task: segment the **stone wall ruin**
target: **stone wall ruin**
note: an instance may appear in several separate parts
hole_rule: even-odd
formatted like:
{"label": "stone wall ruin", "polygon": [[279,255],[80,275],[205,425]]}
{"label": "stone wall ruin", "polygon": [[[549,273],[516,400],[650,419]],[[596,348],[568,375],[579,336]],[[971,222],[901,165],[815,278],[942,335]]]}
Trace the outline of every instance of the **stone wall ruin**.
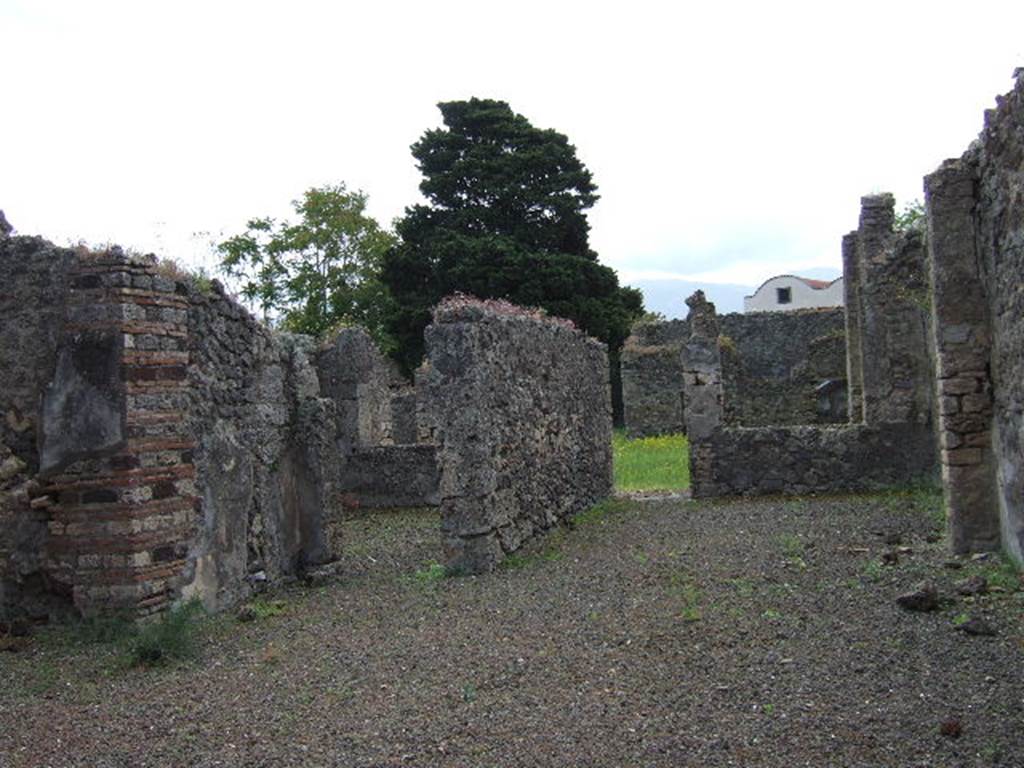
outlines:
{"label": "stone wall ruin", "polygon": [[611,407],[606,349],[564,321],[544,317],[501,302],[482,302],[459,297],[440,304],[425,335],[429,364],[423,379],[423,393],[437,428],[443,542],[447,568],[461,572],[490,571],[522,544],[608,496],[612,490]]}
{"label": "stone wall ruin", "polygon": [[[1,236],[0,246],[0,506],[0,618],[24,614],[35,620],[127,608],[143,616],[194,596],[214,610],[238,602],[268,583],[292,578],[335,559],[343,543],[334,537],[336,517],[367,506],[440,506],[440,484],[472,483],[477,509],[462,498],[458,514],[495,522],[494,539],[507,552],[610,492],[610,419],[604,349],[572,329],[518,309],[513,317],[467,319],[450,308],[441,312],[433,339],[460,338],[468,343],[455,366],[440,352],[418,374],[419,388],[399,379],[362,330],[348,328],[321,346],[308,337],[276,332],[256,321],[214,281],[210,287],[114,247],[102,252],[58,248],[39,238]],[[482,409],[438,409],[450,392],[481,392]],[[444,518],[447,540],[472,538],[450,514]],[[487,569],[494,562],[463,557],[457,564],[462,569]],[[510,374],[509,359],[538,371],[534,377]],[[494,341],[495,349],[473,347],[473,339]],[[443,473],[438,456],[459,466]],[[474,452],[484,438],[493,451]]]}
{"label": "stone wall ruin", "polygon": [[[332,479],[333,404],[320,398],[308,340],[269,332],[215,286],[205,293],[188,280],[160,271],[150,259],[130,256],[115,248],[100,253],[56,248],[40,238],[0,238],[0,269],[12,290],[0,308],[7,332],[0,345],[5,380],[0,384],[0,410],[4,415],[3,452],[20,471],[3,479],[0,576],[0,608],[52,613],[54,598],[66,609],[86,614],[111,606],[129,606],[141,613],[156,612],[178,597],[196,595],[213,608],[246,595],[252,581],[285,576],[329,558],[319,518]],[[27,304],[37,297],[45,306]]]}
{"label": "stone wall ruin", "polygon": [[924,180],[933,313],[932,347],[935,357],[941,463],[954,550],[961,552],[1003,548],[1019,563],[1024,563],[1024,293],[1021,288],[1024,271],[1024,69],[1017,69],[1015,89],[997,100],[996,108],[987,112],[980,137],[960,159],[949,160]]}
{"label": "stone wall ruin", "polygon": [[[718,317],[726,407],[724,418],[728,424],[747,425],[839,423],[847,421],[846,386],[846,351],[843,309],[813,309],[788,312],[731,313]],[[689,319],[637,324],[622,351],[624,416],[628,436],[637,437],[683,431],[682,369],[681,350],[691,335]]]}
{"label": "stone wall ruin", "polygon": [[[813,378],[835,368],[838,349],[846,351],[843,365],[852,384],[848,391],[832,390],[832,412],[848,414],[851,423],[831,426],[785,423],[752,427],[729,415],[738,409],[730,404],[729,386],[723,386],[722,402],[684,398],[686,424],[708,422],[718,425],[691,436],[691,474],[694,497],[780,493],[794,494],[870,490],[923,480],[934,474],[936,463],[932,368],[927,341],[930,328],[924,242],[920,231],[895,232],[894,200],[890,194],[863,198],[860,228],[843,239],[844,274],[847,300],[844,317],[834,318],[837,326],[841,323],[848,343],[840,347],[836,330],[810,344],[822,347],[824,362],[815,362],[816,354],[811,354],[806,368]],[[729,380],[729,355],[721,349],[713,372],[706,370],[708,356],[699,350],[722,332],[711,304],[691,298],[691,312],[702,318],[704,339],[693,338],[683,349],[684,378]]]}

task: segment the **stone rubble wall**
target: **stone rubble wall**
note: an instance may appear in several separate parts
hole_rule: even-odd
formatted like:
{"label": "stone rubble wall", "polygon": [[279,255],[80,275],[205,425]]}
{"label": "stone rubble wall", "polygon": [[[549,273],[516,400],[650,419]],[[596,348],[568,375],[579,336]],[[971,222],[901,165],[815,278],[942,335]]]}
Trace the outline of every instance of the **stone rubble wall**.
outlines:
{"label": "stone rubble wall", "polygon": [[994,396],[994,442],[1003,547],[1020,563],[1024,565],[1024,292],[1021,287],[1024,280],[1024,70],[1018,69],[1015,89],[998,101],[997,109],[988,113],[978,152],[978,238],[987,284],[990,288],[993,341],[991,364]]}
{"label": "stone rubble wall", "polygon": [[[170,599],[187,555],[183,542],[191,535],[198,502],[194,481],[194,441],[179,416],[169,416],[163,405],[181,398],[187,382],[187,302],[176,292],[174,282],[152,273],[151,267],[114,249],[103,253],[59,250],[39,238],[11,238],[1,246],[5,270],[14,259],[19,268],[38,274],[48,270],[63,299],[56,313],[45,307],[30,315],[4,312],[4,319],[32,337],[49,339],[33,368],[34,405],[27,391],[14,387],[14,398],[33,414],[36,451],[29,449],[23,460],[31,477],[26,486],[30,510],[46,523],[46,531],[15,543],[15,582],[8,581],[6,609],[19,602],[28,613],[49,609],[31,584],[43,583],[49,598],[60,597],[68,608],[87,613],[109,605],[130,605],[142,613],[160,610]],[[37,570],[27,574],[24,563],[31,562]],[[24,604],[35,596],[41,600],[33,606]],[[4,355],[12,350],[5,339]]]}
{"label": "stone rubble wall", "polygon": [[725,413],[720,342],[720,328],[713,304],[707,301],[702,291],[698,290],[685,301],[690,308],[691,335],[682,348],[684,424],[690,447],[690,481],[694,495],[698,496],[712,481],[715,457],[710,451],[709,437],[722,427]]}
{"label": "stone rubble wall", "polygon": [[418,399],[360,329],[349,329],[320,349],[310,338],[271,331],[235,302],[216,281],[207,287],[149,257],[57,247],[40,238],[12,237],[0,235],[0,553],[0,614],[19,613],[40,620],[66,612],[87,613],[128,607],[140,614],[157,612],[178,599],[198,597],[212,610],[233,604],[268,582],[290,578],[335,557],[325,518],[349,500],[361,506],[438,504],[438,473],[433,445],[418,443]]}
{"label": "stone rubble wall", "polygon": [[846,358],[844,313],[842,309],[808,309],[785,312],[768,312],[724,315],[720,318],[721,344],[727,362],[723,374],[727,407],[726,422],[732,425],[755,426],[845,422],[847,418],[846,409],[833,408],[830,400],[825,408],[819,397],[818,386],[831,381],[845,396]]}
{"label": "stone rubble wall", "polygon": [[417,395],[414,386],[406,386],[391,387],[390,405],[391,411],[391,424],[392,440],[395,445],[412,445],[420,442],[419,436],[420,432],[417,420]]}
{"label": "stone rubble wall", "polygon": [[[690,441],[690,471],[692,492],[695,498],[735,495],[784,494],[870,490],[892,485],[918,481],[934,474],[935,452],[931,423],[914,421],[836,426],[808,425],[736,426],[725,373],[738,356],[732,343],[723,344],[723,324],[700,291],[686,301],[690,305],[693,330],[690,340],[683,348],[684,419]],[[831,318],[838,328],[807,343],[807,355],[793,378],[805,377],[809,382],[828,378],[828,374],[846,366],[847,348],[839,329],[844,318]],[[844,390],[832,390],[830,406],[836,414],[845,413],[848,400]]]}
{"label": "stone rubble wall", "polygon": [[187,277],[160,269],[151,258],[126,255],[117,247],[101,253],[56,248],[40,238],[0,238],[0,274],[9,290],[0,304],[3,332],[0,336],[0,403],[5,427],[0,449],[0,613],[24,613],[37,620],[67,612],[88,613],[126,607],[143,614],[159,611],[178,598],[196,596],[215,609],[244,597],[256,582],[289,576],[328,557],[319,517],[336,475],[334,453],[337,436],[332,402],[321,398],[309,340],[270,333],[217,286],[204,293]]}
{"label": "stone rubble wall", "polygon": [[934,448],[930,430],[920,425],[888,425],[868,426],[860,424],[827,426],[808,425],[748,428],[728,427],[717,430],[710,435],[702,449],[711,458],[698,474],[700,481],[693,484],[694,498],[740,495],[832,493],[870,491],[929,479],[934,476],[934,466],[929,453]]}
{"label": "stone rubble wall", "polygon": [[340,472],[335,488],[341,502],[340,506],[359,508],[390,508],[439,506],[439,471],[435,446],[424,444],[405,444],[360,448],[344,459],[344,470]]}
{"label": "stone rubble wall", "polygon": [[846,370],[848,403],[847,408],[849,422],[861,424],[864,420],[862,337],[860,278],[858,266],[858,231],[853,231],[843,237],[841,246],[844,282],[844,312],[846,339]]}
{"label": "stone rubble wall", "polygon": [[352,438],[339,440],[336,449],[336,479],[332,487],[330,515],[357,508],[435,506],[439,505],[436,451],[433,445],[421,439],[418,421],[418,390],[405,383],[393,362],[382,355],[367,332],[360,328],[348,328],[341,331],[317,352],[316,365],[322,391],[332,400],[336,408],[338,435]]}
{"label": "stone rubble wall", "polygon": [[429,363],[421,378],[426,407],[430,410],[438,444],[442,529],[447,567],[462,572],[490,571],[526,542],[608,496],[612,489],[611,436],[612,424],[607,355],[604,346],[561,321],[502,302],[483,302],[456,296],[440,304],[425,334]]}
{"label": "stone rubble wall", "polygon": [[861,384],[863,423],[911,423],[929,425],[933,420],[933,368],[929,353],[930,315],[927,256],[922,232],[913,229],[900,233],[894,231],[894,197],[889,194],[862,197],[860,223],[856,238],[856,282],[859,302],[856,308],[859,320],[860,370],[856,375]]}
{"label": "stone rubble wall", "polygon": [[[840,309],[812,309],[789,312],[732,313],[719,317],[723,366],[722,377],[727,407],[724,419],[730,424],[750,426],[778,424],[833,423],[847,421],[847,407],[839,402],[845,399],[846,362],[844,310]],[[689,320],[676,320],[659,323],[639,323],[621,351],[625,425],[630,438],[683,431],[681,350],[691,335]],[[818,387],[825,382],[832,382],[829,392],[823,396]]]}
{"label": "stone rubble wall", "polygon": [[361,328],[344,328],[318,351],[316,362],[322,392],[336,404],[342,434],[354,436],[352,447],[394,444],[392,432],[391,384],[397,374],[392,363],[381,354],[367,332]]}
{"label": "stone rubble wall", "polygon": [[623,411],[627,435],[632,438],[683,432],[682,393],[682,369],[679,344],[641,346],[634,336],[629,336],[621,352],[621,371],[623,391]]}
{"label": "stone rubble wall", "polygon": [[39,484],[32,481],[39,468],[38,444],[40,396],[54,370],[69,287],[69,271],[77,256],[72,249],[59,248],[38,237],[8,237],[9,225],[0,227],[0,614],[13,606],[36,619],[47,614],[44,571],[44,544],[48,533],[46,508],[33,508],[31,494],[37,492]]}
{"label": "stone rubble wall", "polygon": [[199,597],[212,609],[244,599],[259,584],[288,577],[333,558],[323,534],[322,513],[332,492],[331,483],[337,473],[336,445],[343,422],[336,417],[334,402],[321,396],[313,341],[305,337],[272,332],[229,297],[217,283],[205,293],[186,281],[180,283],[188,295],[189,363],[188,391],[183,403],[185,424],[196,442],[197,487],[203,501],[182,580],[182,595]]}
{"label": "stone rubble wall", "polygon": [[932,345],[936,360],[938,419],[943,477],[954,550],[962,552],[1002,548],[1024,565],[1024,292],[1020,291],[1024,267],[1024,70],[1017,70],[1015,89],[997,100],[996,108],[987,112],[981,136],[960,159],[947,161],[925,180],[925,189],[934,315]]}

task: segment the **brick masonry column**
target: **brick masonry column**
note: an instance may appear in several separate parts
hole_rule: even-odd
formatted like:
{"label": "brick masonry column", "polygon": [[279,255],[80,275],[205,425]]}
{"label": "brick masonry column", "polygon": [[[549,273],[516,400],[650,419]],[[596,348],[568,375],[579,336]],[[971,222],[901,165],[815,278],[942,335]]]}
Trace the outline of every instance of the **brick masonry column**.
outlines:
{"label": "brick masonry column", "polygon": [[682,349],[684,424],[690,447],[690,472],[693,497],[714,496],[714,458],[708,437],[723,423],[724,409],[721,356],[718,344],[719,328],[714,305],[707,301],[702,291],[697,290],[686,302],[690,309],[691,335]]}
{"label": "brick masonry column", "polygon": [[[79,612],[88,613],[126,607],[143,614],[161,610],[173,599],[189,543],[194,537],[199,502],[194,483],[193,442],[186,433],[184,422],[188,364],[187,299],[175,293],[175,281],[159,275],[148,261],[129,258],[116,249],[108,253],[83,255],[72,272],[68,311],[56,373],[44,396],[42,457],[49,516],[47,571],[57,588],[70,596]],[[101,440],[68,440],[62,435],[89,435],[94,422],[100,425]]]}
{"label": "brick masonry column", "polygon": [[989,371],[992,337],[987,300],[979,268],[974,215],[975,187],[972,170],[960,160],[948,161],[925,179],[933,313],[932,336],[937,368],[936,395],[938,400],[940,455],[953,549],[957,552],[997,549],[1000,544],[1000,530],[992,440],[992,384]]}
{"label": "brick masonry column", "polygon": [[847,370],[848,406],[849,422],[854,423],[864,422],[863,384],[862,333],[862,318],[860,308],[860,273],[859,269],[857,232],[853,231],[842,238],[842,251],[844,286]]}

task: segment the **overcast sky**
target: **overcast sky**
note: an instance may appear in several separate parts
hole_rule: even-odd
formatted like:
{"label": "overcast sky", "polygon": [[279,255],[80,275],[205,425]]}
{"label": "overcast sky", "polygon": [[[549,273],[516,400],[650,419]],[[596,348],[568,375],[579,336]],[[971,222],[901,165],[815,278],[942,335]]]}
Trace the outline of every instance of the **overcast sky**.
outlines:
{"label": "overcast sky", "polygon": [[1013,68],[1024,65],[1024,2],[713,2],[443,2],[197,2],[0,0],[0,67],[3,98],[0,120],[0,206],[21,234],[42,234],[57,242],[118,243],[197,264],[204,258],[206,238],[192,233],[236,234],[250,216],[287,214],[290,202],[311,186],[343,181],[370,194],[370,212],[386,224],[419,198],[419,177],[408,148],[426,129],[441,124],[436,102],[474,96],[504,99],[534,124],[566,133],[597,182],[602,198],[591,212],[592,245],[625,282],[659,276],[755,285],[776,273],[840,265],[839,238],[856,225],[860,195],[891,190],[901,202],[921,196],[921,178],[945,158],[960,155],[977,135],[996,95],[1011,90]]}

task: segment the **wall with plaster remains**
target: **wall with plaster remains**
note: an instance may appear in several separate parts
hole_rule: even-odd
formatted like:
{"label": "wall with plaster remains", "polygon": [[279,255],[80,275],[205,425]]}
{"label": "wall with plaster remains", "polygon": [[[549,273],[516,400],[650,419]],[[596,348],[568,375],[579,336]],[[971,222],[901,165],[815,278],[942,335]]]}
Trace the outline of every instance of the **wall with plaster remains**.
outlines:
{"label": "wall with plaster remains", "polygon": [[253,582],[282,577],[328,558],[318,520],[330,482],[334,423],[331,402],[320,398],[308,340],[270,333],[215,286],[206,293],[181,276],[160,271],[150,258],[130,256],[115,248],[99,253],[58,249],[40,238],[0,239],[0,269],[16,292],[0,308],[7,333],[0,341],[6,379],[0,383],[0,402],[7,426],[3,441],[5,462],[20,469],[4,478],[0,608],[31,613],[58,613],[53,601],[82,614],[124,605],[143,613],[159,610],[180,596],[197,595],[214,608],[247,595]]}
{"label": "wall with plaster remains", "polygon": [[[356,449],[379,450],[388,438],[391,423],[390,384],[354,387],[356,402],[338,385],[321,397],[321,379],[359,374],[367,356],[358,339],[339,351],[319,350],[309,338],[272,332],[249,315],[216,284],[202,290],[189,277],[159,269],[152,258],[130,256],[115,248],[102,253],[57,248],[40,238],[1,237],[0,280],[7,290],[0,299],[0,414],[0,612],[42,617],[68,611],[86,613],[127,606],[144,613],[160,610],[179,597],[198,596],[212,609],[238,601],[266,582],[291,576],[333,558],[323,518],[340,494],[358,492],[359,467],[346,462]],[[376,457],[377,485],[366,493],[378,500],[389,484],[402,491],[404,501],[437,493],[431,448],[413,448],[398,458]],[[321,356],[332,361],[323,375],[315,366]]]}
{"label": "wall with plaster remains", "polygon": [[56,248],[42,239],[0,237],[0,278],[8,291],[0,297],[0,414],[0,619],[17,613],[41,620],[65,613],[93,613],[126,607],[140,614],[156,612],[183,598],[198,597],[213,610],[233,604],[268,583],[288,579],[337,556],[335,516],[369,506],[441,505],[450,565],[474,571],[493,567],[505,553],[607,495],[611,488],[611,421],[605,349],[566,324],[508,305],[452,300],[440,309],[430,331],[432,359],[417,375],[417,389],[400,380],[363,331],[350,329],[319,346],[310,338],[271,331],[236,303],[215,280],[210,287],[114,247],[101,253]]}
{"label": "wall with plaster remains", "polygon": [[978,139],[960,159],[948,161],[926,179],[925,187],[934,315],[933,342],[936,364],[941,460],[953,546],[959,552],[1003,547],[1019,562],[1024,563],[1024,294],[1021,289],[1024,266],[1024,70],[1018,70],[1014,90],[997,100],[997,108],[986,113],[984,129]]}
{"label": "wall with plaster remains", "polygon": [[447,567],[463,572],[488,571],[525,542],[607,496],[612,488],[611,439],[612,421],[605,346],[583,335],[570,324],[500,302],[481,302],[458,296],[439,305],[425,334],[429,363],[421,382],[437,434],[443,540]]}

